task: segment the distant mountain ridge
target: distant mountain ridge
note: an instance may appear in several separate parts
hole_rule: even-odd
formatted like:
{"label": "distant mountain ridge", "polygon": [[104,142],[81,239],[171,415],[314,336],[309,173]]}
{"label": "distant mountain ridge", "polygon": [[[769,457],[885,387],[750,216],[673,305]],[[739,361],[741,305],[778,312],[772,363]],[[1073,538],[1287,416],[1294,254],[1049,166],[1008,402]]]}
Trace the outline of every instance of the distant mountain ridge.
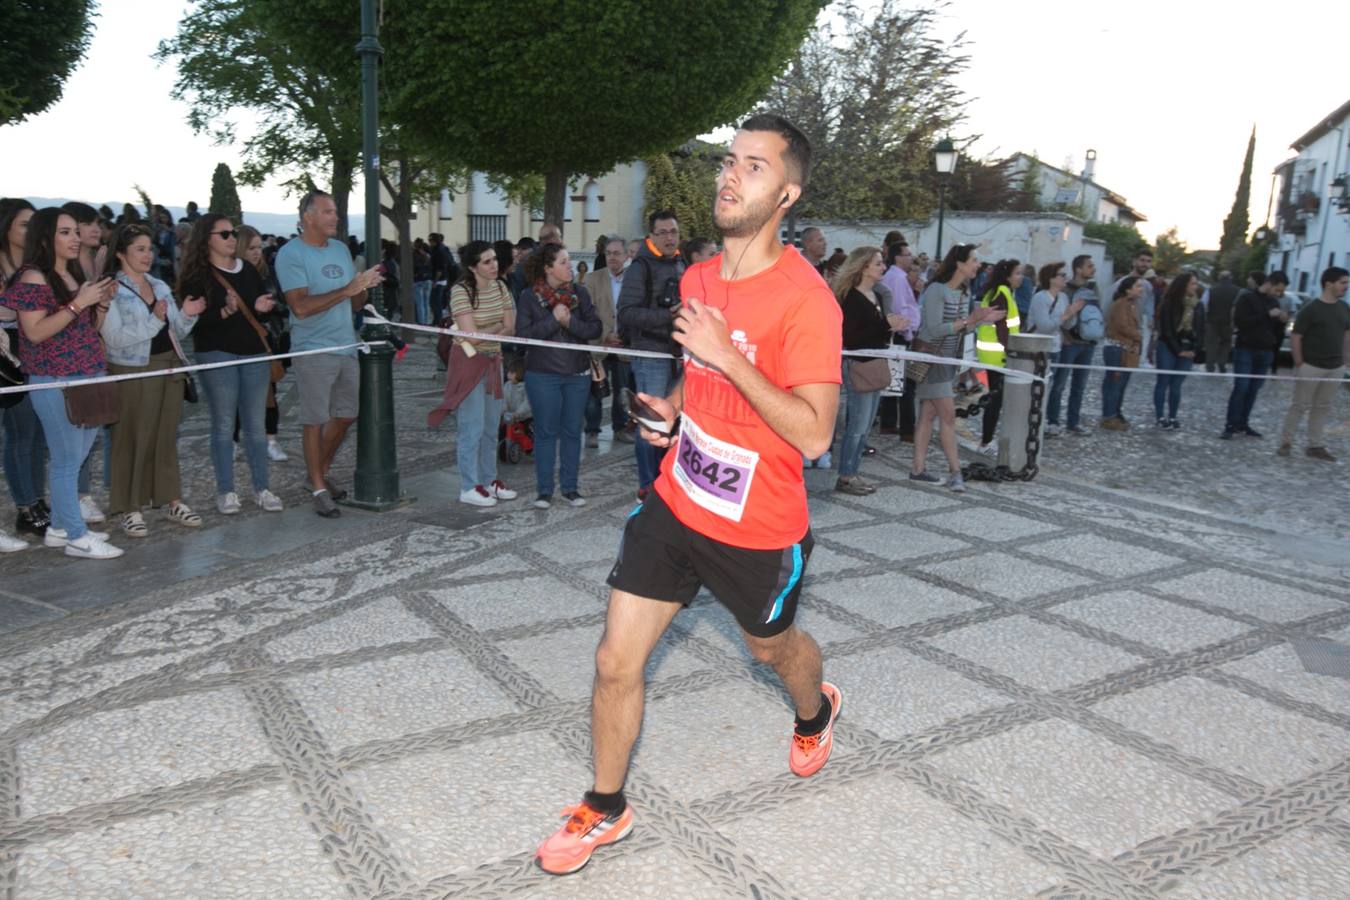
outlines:
{"label": "distant mountain ridge", "polygon": [[[244,223],[258,229],[261,233],[291,236],[296,232],[297,216],[295,212],[283,213],[257,212],[247,210],[243,212]],[[68,202],[68,198],[27,197],[26,199],[39,209],[48,206],[59,206]],[[349,218],[349,230],[360,237],[364,234],[364,214],[351,214]],[[123,204],[130,201],[124,200],[81,200],[96,207],[106,204],[113,210],[115,215],[120,213]],[[165,208],[170,212],[176,222],[187,214],[185,208],[166,204]],[[139,203],[132,203],[143,216],[144,211]]]}

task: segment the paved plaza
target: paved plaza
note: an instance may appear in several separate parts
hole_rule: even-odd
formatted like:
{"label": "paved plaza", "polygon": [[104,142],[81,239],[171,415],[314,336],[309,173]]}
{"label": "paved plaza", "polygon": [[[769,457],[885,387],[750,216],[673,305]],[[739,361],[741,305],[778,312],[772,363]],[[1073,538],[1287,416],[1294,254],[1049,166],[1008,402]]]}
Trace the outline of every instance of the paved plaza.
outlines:
{"label": "paved plaza", "polygon": [[[286,513],[215,514],[203,409],[192,409],[181,434],[186,498],[206,519],[198,533],[147,516],[153,533],[114,562],[75,561],[43,549],[4,557],[0,592],[0,884],[8,898],[861,897],[1343,898],[1350,893],[1350,679],[1335,674],[1350,646],[1350,466],[1273,456],[1289,385],[1268,385],[1252,419],[1266,440],[1217,441],[1226,382],[1188,382],[1177,434],[1146,428],[1048,440],[1044,473],[1030,484],[974,484],[964,496],[908,484],[910,447],[880,436],[862,474],[883,486],[862,499],[831,492],[835,472],[808,471],[815,545],[798,620],[823,646],[827,676],[845,695],[832,760],[815,778],[797,779],[786,769],[792,709],[772,672],[749,659],[730,616],[705,594],[680,615],[650,664],[647,715],[627,788],[637,818],[633,834],[572,877],[550,878],[532,864],[533,849],[589,784],[588,694],[610,567],[636,483],[631,447],[604,440],[582,460],[583,509],[531,510],[532,466],[502,467],[523,500],[482,511],[456,504],[452,433],[421,427],[440,390],[431,354],[419,346],[396,370],[401,474],[416,503],[395,512],[319,520],[306,506],[291,383],[284,385],[282,439],[293,460],[271,467]],[[1340,394],[1330,450],[1350,459],[1350,394]],[[1124,411],[1136,424],[1148,421],[1152,378],[1137,375]],[[353,453],[347,448],[336,473],[350,485]]]}

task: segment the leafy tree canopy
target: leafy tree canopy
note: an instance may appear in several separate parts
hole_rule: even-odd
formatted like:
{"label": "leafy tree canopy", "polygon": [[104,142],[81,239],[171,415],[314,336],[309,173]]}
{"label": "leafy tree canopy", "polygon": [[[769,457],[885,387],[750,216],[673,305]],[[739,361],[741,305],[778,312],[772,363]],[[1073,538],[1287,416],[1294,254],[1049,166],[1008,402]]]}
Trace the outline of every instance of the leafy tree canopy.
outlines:
{"label": "leafy tree canopy", "polygon": [[[399,49],[385,58],[392,114],[426,147],[470,168],[512,175],[546,174],[545,219],[560,223],[567,177],[578,174],[600,175],[625,161],[662,151],[732,120],[751,108],[812,26],[824,0],[729,0],[712,8],[648,0],[545,8],[530,0],[430,0],[416,4],[390,1],[386,6],[382,44]],[[584,116],[571,113],[571,102],[584,99]]]}
{"label": "leafy tree canopy", "polygon": [[[1087,222],[1084,226],[1084,237],[1105,241],[1106,245],[1105,256],[1111,260],[1117,273],[1123,273],[1129,270],[1139,249],[1148,246],[1147,242],[1133,225],[1118,223]],[[1162,271],[1158,267],[1159,260],[1155,259],[1155,269]]]}
{"label": "leafy tree canopy", "polygon": [[849,0],[830,9],[831,15],[804,42],[786,70],[776,78],[759,105],[761,109],[781,112],[804,129],[812,141],[815,159],[812,181],[798,206],[803,217],[839,219],[900,219],[926,216],[937,204],[931,152],[934,144],[961,121],[966,103],[954,80],[969,62],[964,35],[938,35],[941,10],[907,8],[903,0],[886,0],[865,6]]}
{"label": "leafy tree canopy", "polygon": [[644,218],[657,210],[669,209],[675,212],[680,225],[682,238],[719,238],[712,216],[712,199],[716,190],[717,164],[721,156],[720,148],[694,140],[673,153],[655,155],[647,160],[647,177],[644,189]]}
{"label": "leafy tree canopy", "polygon": [[0,41],[0,125],[6,125],[44,111],[61,98],[64,83],[82,59],[88,48],[92,33],[92,21],[97,13],[97,4],[91,0],[5,0],[0,6],[0,20],[6,33],[6,39]]}

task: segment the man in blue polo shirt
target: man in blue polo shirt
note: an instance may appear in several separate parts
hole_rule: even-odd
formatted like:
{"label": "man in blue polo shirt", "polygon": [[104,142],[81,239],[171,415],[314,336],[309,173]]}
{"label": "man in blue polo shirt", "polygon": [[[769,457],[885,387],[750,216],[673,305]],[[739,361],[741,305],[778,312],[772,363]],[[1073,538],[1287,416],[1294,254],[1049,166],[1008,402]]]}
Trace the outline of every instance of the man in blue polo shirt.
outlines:
{"label": "man in blue polo shirt", "polygon": [[[299,351],[341,347],[357,343],[353,314],[366,304],[365,292],[382,281],[379,265],[357,275],[348,247],[336,237],[338,218],[336,205],[330,194],[310,190],[300,202],[301,236],[288,242],[276,255],[275,272],[292,314],[292,350]],[[293,368],[299,392],[304,455],[317,515],[332,518],[341,514],[335,502],[346,494],[329,479],[329,468],[347,432],[357,416],[359,375],[355,347],[295,358]]]}

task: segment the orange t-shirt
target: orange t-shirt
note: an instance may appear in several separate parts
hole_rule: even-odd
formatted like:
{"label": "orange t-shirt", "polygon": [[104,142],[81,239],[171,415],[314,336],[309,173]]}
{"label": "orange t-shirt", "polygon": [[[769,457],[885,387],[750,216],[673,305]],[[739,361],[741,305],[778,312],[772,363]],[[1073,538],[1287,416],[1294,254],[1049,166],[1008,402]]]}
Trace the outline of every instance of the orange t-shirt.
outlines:
{"label": "orange t-shirt", "polygon": [[[775,432],[722,373],[687,357],[684,362],[683,414],[678,442],[666,455],[654,487],[680,522],[701,534],[725,544],[750,549],[783,549],[800,540],[808,530],[809,518],[800,452]],[[681,297],[698,299],[719,309],[728,323],[733,343],[774,385],[784,390],[808,383],[841,383],[842,312],[835,297],[815,269],[791,246],[773,266],[749,278],[730,282],[720,278],[721,255],[687,269],[681,283]]]}

